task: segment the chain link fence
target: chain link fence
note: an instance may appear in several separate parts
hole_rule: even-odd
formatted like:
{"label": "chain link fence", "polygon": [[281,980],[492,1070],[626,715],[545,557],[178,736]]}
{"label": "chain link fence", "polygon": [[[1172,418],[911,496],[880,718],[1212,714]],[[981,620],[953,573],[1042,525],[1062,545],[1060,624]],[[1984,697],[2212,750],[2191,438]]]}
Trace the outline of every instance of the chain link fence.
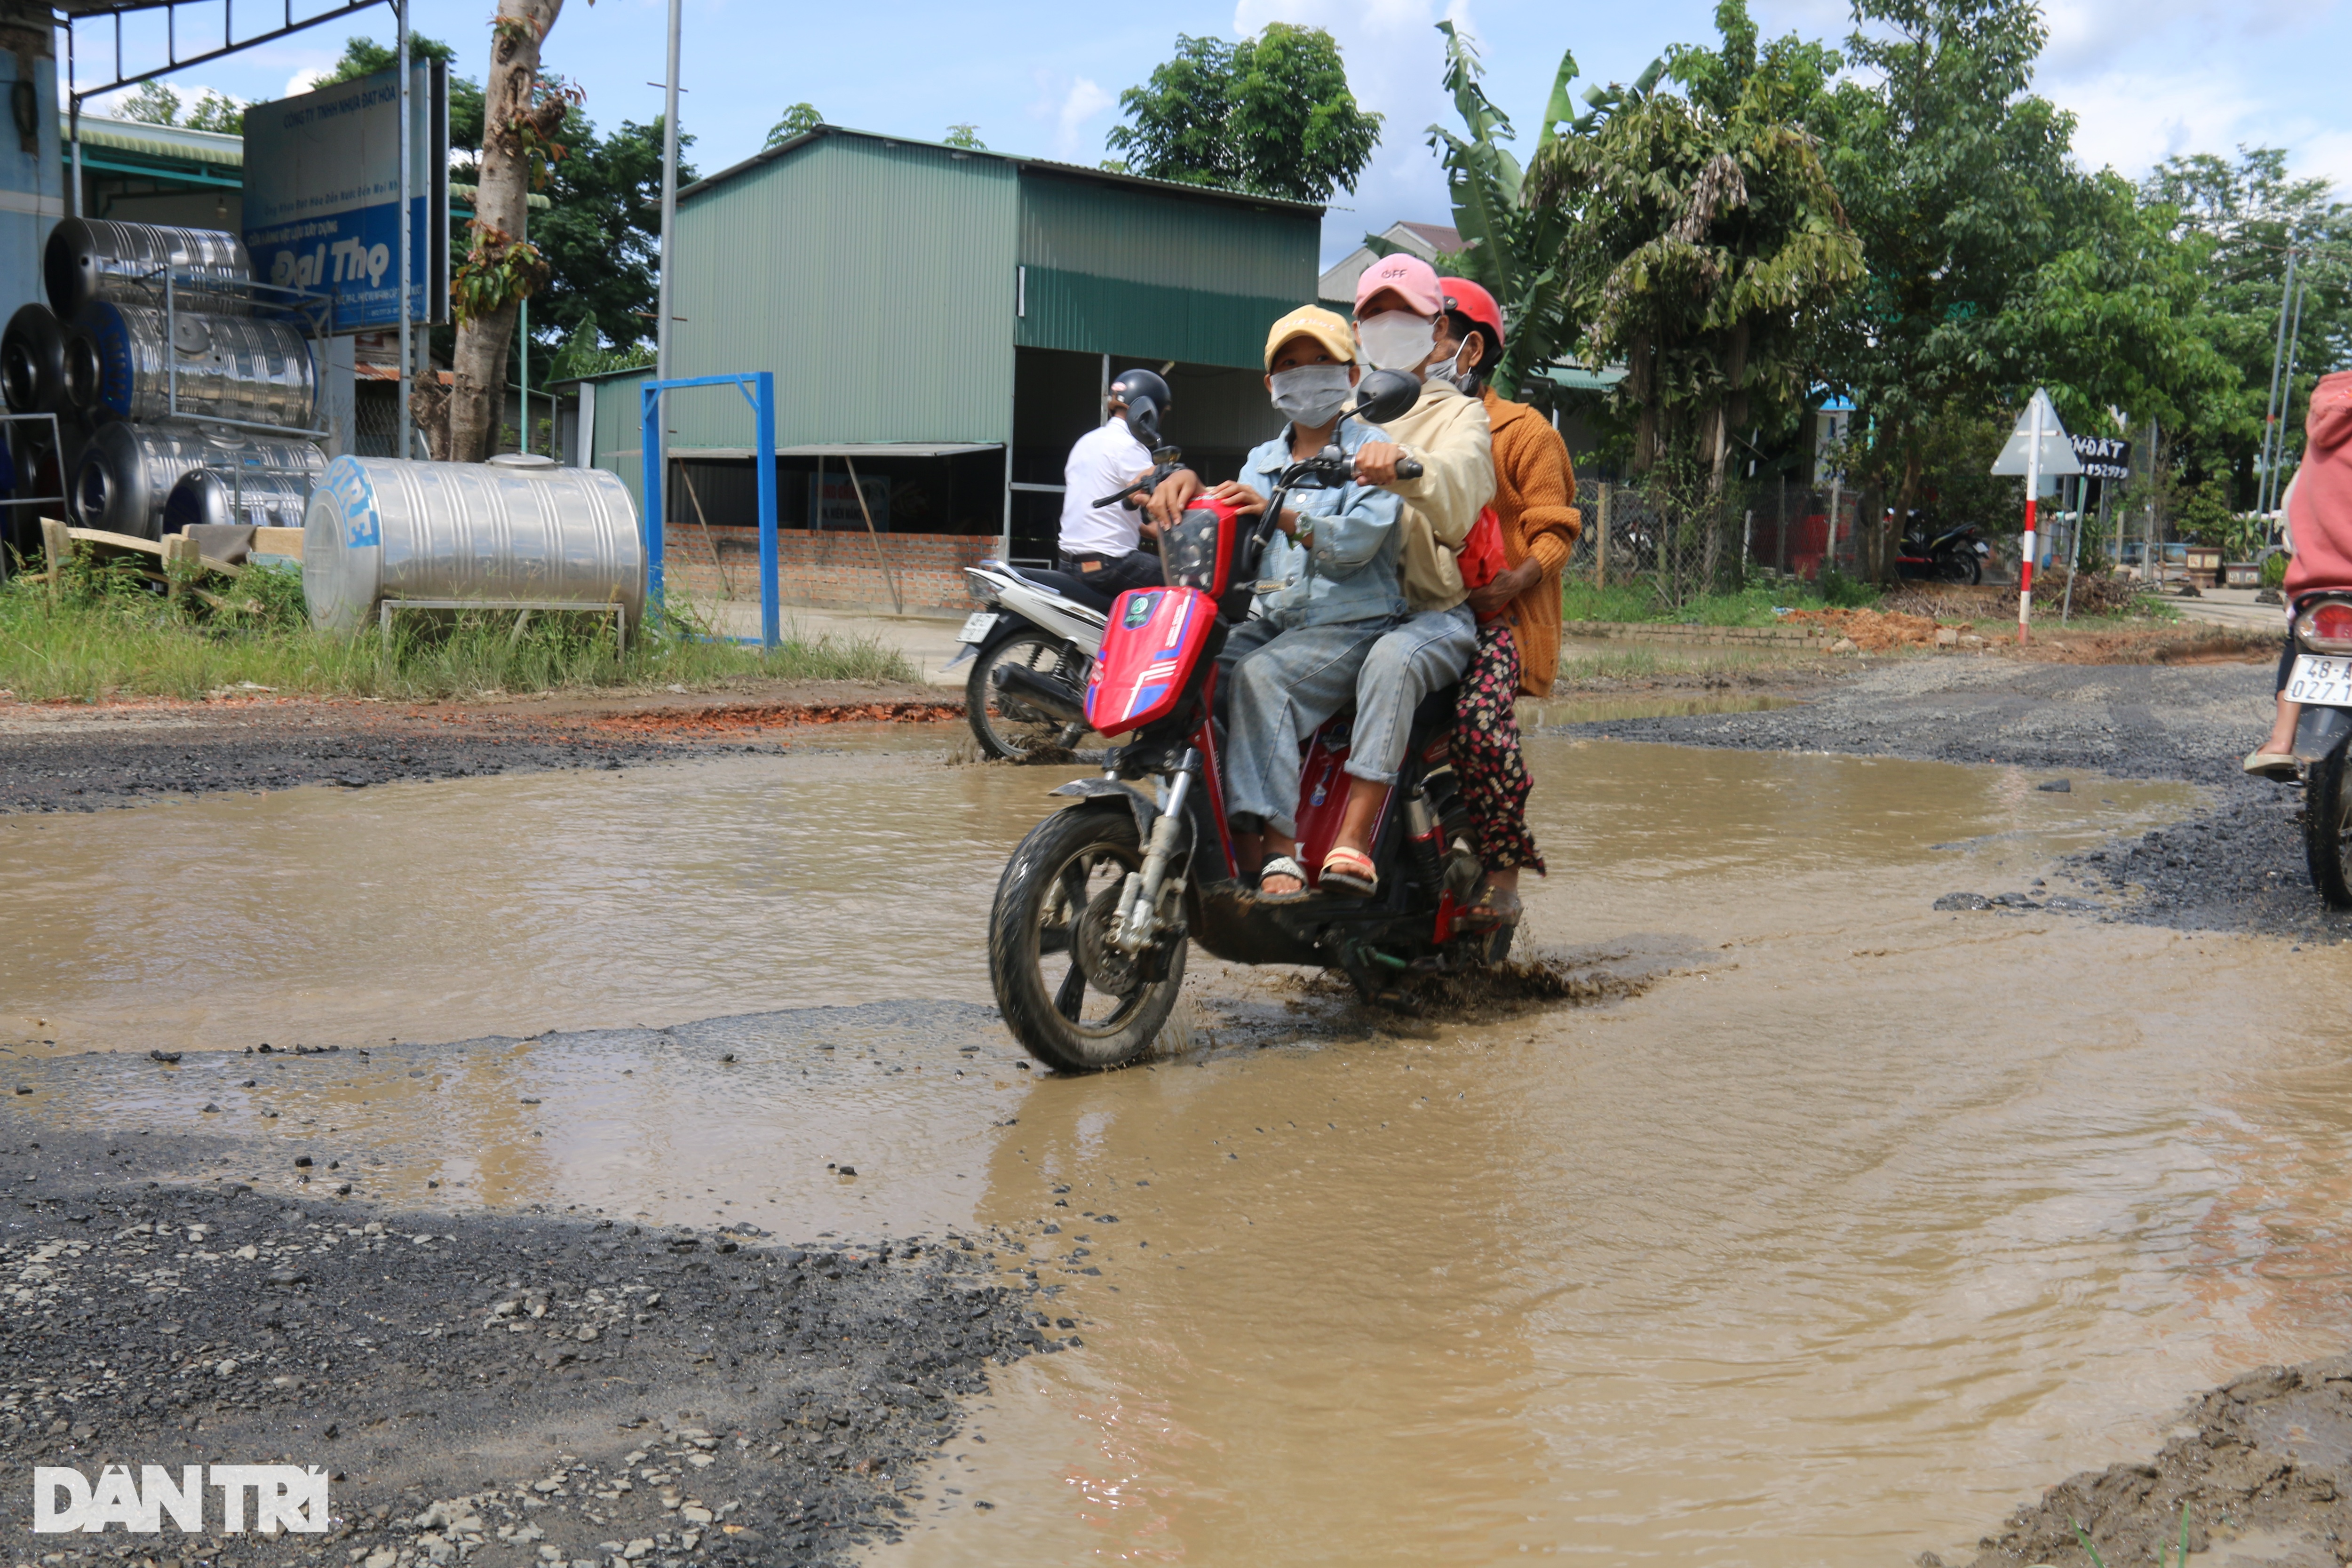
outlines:
{"label": "chain link fence", "polygon": [[1796,577],[1816,581],[1826,564],[1849,576],[1858,574],[1862,552],[1858,496],[1841,488],[1816,489],[1780,479],[1727,484],[1719,497],[1675,498],[1662,488],[1582,479],[1577,489],[1584,527],[1566,571],[1576,581],[1601,587],[1647,584],[1669,608],[1706,595],[1736,592],[1752,579]]}

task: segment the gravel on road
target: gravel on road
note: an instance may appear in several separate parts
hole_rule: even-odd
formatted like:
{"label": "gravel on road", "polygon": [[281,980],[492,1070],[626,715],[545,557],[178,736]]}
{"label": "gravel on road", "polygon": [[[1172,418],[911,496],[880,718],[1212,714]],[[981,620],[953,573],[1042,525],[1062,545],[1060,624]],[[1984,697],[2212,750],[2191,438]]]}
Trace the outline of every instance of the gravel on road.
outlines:
{"label": "gravel on road", "polygon": [[[783,1247],[748,1226],[701,1232],[568,1215],[389,1213],[361,1204],[272,1196],[238,1183],[160,1184],[144,1179],[198,1163],[231,1139],[40,1129],[20,1120],[0,1142],[0,1563],[63,1563],[139,1557],[219,1564],[421,1565],[843,1563],[911,1523],[918,1504],[967,1506],[929,1474],[992,1365],[1075,1344],[997,1271],[987,1237]],[[329,1533],[226,1534],[216,1501],[200,1535],[32,1534],[33,1468],[72,1466],[95,1483],[105,1466],[277,1463],[331,1468]]]}

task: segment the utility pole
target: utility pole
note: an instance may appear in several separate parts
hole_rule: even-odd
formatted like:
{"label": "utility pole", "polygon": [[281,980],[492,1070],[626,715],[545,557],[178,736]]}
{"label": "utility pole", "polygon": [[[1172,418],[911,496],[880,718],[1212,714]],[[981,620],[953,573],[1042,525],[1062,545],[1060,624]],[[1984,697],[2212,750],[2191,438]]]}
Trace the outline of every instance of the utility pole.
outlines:
{"label": "utility pole", "polygon": [[396,47],[399,175],[398,342],[400,371],[397,391],[400,458],[406,460],[414,456],[414,427],[411,401],[412,382],[415,373],[411,321],[414,300],[413,258],[412,167],[414,160],[411,91],[411,52],[407,0],[394,0]]}
{"label": "utility pole", "polygon": [[2284,376],[2282,380],[2277,426],[2278,433],[2268,476],[2269,502],[2260,509],[2266,514],[2279,504],[2282,492],[2278,476],[2284,465],[2284,450],[2288,436],[2295,364],[2298,356],[2300,323],[2308,279],[2297,285],[2292,324],[2289,328]]}
{"label": "utility pole", "polygon": [[682,0],[669,0],[662,174],[656,338],[656,380],[669,380],[673,374],[671,356],[678,129]]}
{"label": "utility pole", "polygon": [[2273,361],[2263,436],[2258,479],[2257,507],[2266,513],[2270,509],[2269,500],[2273,466],[2272,452],[2281,418],[2279,405],[2281,375],[2286,354],[2286,343],[2291,309],[2295,299],[2297,254],[2292,247],[2288,248],[2278,326],[2274,341]]}

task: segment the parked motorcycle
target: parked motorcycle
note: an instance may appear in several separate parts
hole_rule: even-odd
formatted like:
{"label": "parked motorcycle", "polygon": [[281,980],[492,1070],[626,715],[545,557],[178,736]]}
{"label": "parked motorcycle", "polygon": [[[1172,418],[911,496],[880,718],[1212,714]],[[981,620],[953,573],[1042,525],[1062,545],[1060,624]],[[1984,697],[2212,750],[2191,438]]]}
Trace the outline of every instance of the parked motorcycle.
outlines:
{"label": "parked motorcycle", "polygon": [[2352,592],[2326,592],[2305,596],[2298,603],[2292,626],[2298,653],[2284,694],[2288,700],[2303,704],[2293,751],[2305,768],[2305,799],[2304,819],[2306,862],[2312,880],[2323,901],[2331,908],[2352,908],[2352,781],[2347,781],[2347,752],[2352,752]]}
{"label": "parked motorcycle", "polygon": [[[1032,1055],[1053,1068],[1077,1072],[1116,1067],[1145,1053],[1176,1003],[1191,942],[1228,962],[1338,968],[1367,996],[1386,995],[1403,976],[1497,962],[1508,950],[1512,931],[1460,932],[1454,920],[1482,876],[1450,758],[1454,691],[1435,692],[1416,715],[1403,767],[1381,812],[1371,847],[1379,890],[1367,900],[1314,890],[1303,901],[1259,903],[1226,820],[1215,663],[1231,627],[1248,616],[1263,549],[1291,490],[1346,484],[1353,464],[1336,444],[1285,470],[1256,526],[1204,495],[1160,539],[1168,586],[1128,591],[1116,599],[1083,706],[1086,723],[1116,742],[1099,776],[1070,782],[1051,793],[1074,799],[1026,835],[1003,873],[990,920],[990,965],[995,993],[1010,1029]],[[1318,868],[1334,841],[1347,794],[1350,712],[1342,712],[1307,741],[1297,815],[1301,864]],[[1414,377],[1381,371],[1366,375],[1349,416],[1378,425],[1409,409],[1420,390]]]}
{"label": "parked motorcycle", "polygon": [[1962,524],[1930,537],[1919,530],[1907,531],[1898,548],[1898,575],[1904,578],[1973,585],[1981,581],[1984,562],[1990,551],[1976,524]]}
{"label": "parked motorcycle", "polygon": [[987,560],[965,570],[969,590],[984,607],[970,616],[958,635],[966,650],[948,666],[974,658],[965,689],[968,722],[984,755],[1017,762],[1042,749],[1071,750],[1088,731],[1082,702],[1101,643],[1111,597],[1067,574]]}

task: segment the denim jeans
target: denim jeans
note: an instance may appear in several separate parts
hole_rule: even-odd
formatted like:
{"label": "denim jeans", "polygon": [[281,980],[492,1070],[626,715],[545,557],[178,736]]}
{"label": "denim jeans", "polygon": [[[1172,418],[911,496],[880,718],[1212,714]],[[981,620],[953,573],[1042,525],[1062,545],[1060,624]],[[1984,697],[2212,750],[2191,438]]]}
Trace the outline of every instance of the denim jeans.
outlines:
{"label": "denim jeans", "polygon": [[1412,716],[1419,704],[1433,692],[1460,680],[1476,649],[1477,627],[1474,613],[1465,604],[1449,610],[1420,613],[1381,636],[1363,662],[1358,680],[1357,711],[1346,771],[1356,777],[1381,784],[1394,784],[1408,744]]}
{"label": "denim jeans", "polygon": [[1386,618],[1317,625],[1281,630],[1261,616],[1234,629],[1220,658],[1220,683],[1229,690],[1225,752],[1225,780],[1228,816],[1257,817],[1284,837],[1296,837],[1304,740],[1357,697],[1359,670],[1393,621]]}

